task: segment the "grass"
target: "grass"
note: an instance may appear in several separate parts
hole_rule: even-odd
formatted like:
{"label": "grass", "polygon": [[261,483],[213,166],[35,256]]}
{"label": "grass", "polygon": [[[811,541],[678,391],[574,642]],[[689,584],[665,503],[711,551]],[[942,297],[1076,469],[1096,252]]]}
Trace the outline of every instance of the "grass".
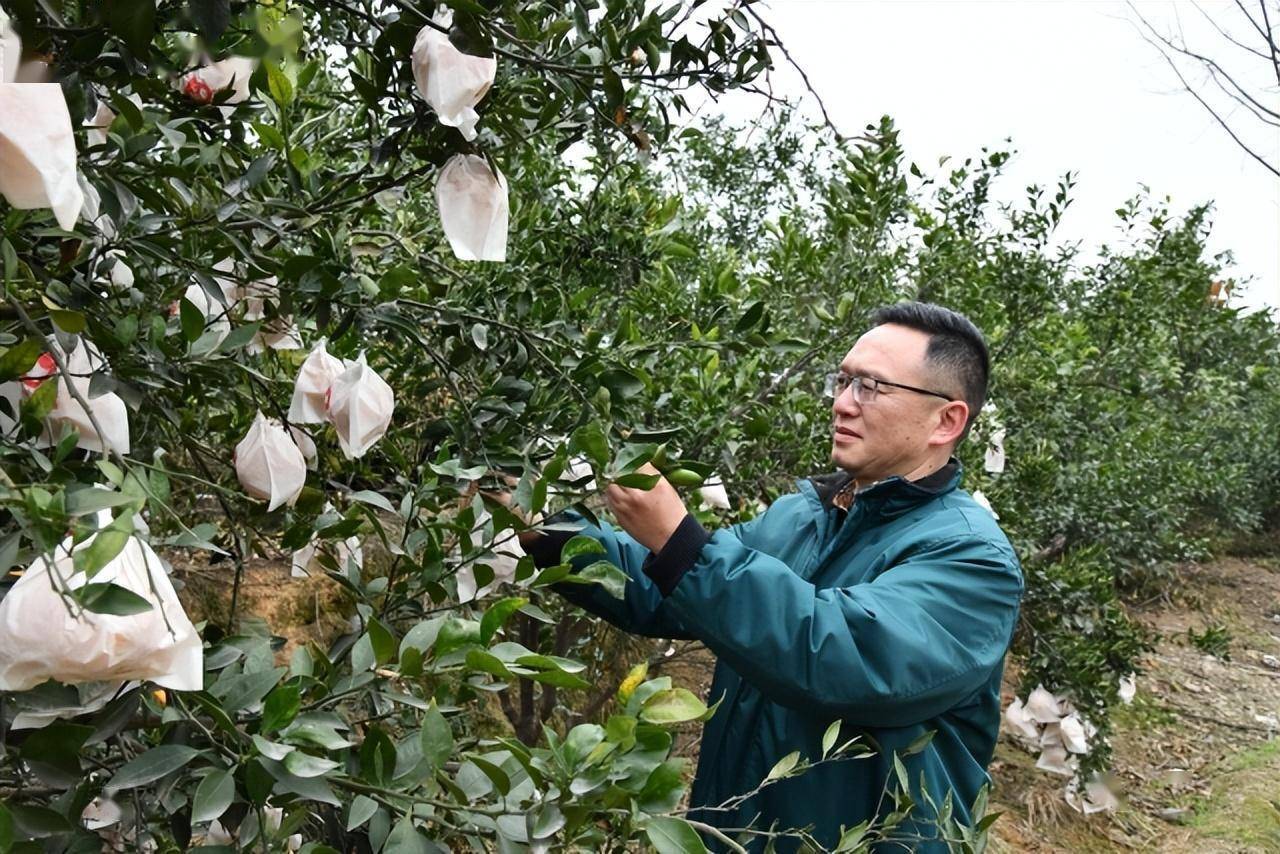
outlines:
{"label": "grass", "polygon": [[1236,753],[1227,759],[1221,772],[1214,775],[1213,794],[1194,802],[1188,825],[1199,839],[1218,840],[1252,851],[1280,851],[1280,792],[1276,782],[1280,777],[1280,740],[1274,739],[1256,747]]}

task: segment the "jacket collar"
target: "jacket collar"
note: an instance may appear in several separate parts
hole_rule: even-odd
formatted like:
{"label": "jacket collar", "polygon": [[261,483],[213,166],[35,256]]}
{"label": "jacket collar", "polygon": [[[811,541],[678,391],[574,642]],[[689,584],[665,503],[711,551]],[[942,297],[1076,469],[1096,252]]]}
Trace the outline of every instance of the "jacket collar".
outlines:
{"label": "jacket collar", "polygon": [[[958,486],[964,469],[958,459],[952,456],[945,465],[933,473],[914,481],[909,481],[900,476],[894,476],[859,489],[856,494],[856,502],[882,507],[885,512],[901,512],[936,496],[951,491]],[[836,507],[833,503],[834,497],[847,487],[852,479],[852,475],[842,470],[809,478],[823,509],[829,511]]]}

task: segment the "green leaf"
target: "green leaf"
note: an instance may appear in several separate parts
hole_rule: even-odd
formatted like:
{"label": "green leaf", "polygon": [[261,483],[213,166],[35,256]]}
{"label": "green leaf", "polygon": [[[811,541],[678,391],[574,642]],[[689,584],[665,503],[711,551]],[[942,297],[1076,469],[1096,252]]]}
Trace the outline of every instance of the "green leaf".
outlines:
{"label": "green leaf", "polygon": [[697,831],[686,820],[674,817],[655,816],[650,819],[645,830],[646,837],[659,854],[704,854],[707,850]]}
{"label": "green leaf", "polygon": [[117,36],[134,55],[144,60],[148,55],[155,28],[156,0],[109,0],[107,11],[107,20],[108,26],[113,35]]}
{"label": "green leaf", "polygon": [[270,60],[264,60],[263,65],[267,74],[268,90],[272,100],[282,107],[286,107],[292,100],[294,94],[293,85],[283,70],[275,63]]}
{"label": "green leaf", "polygon": [[365,795],[358,795],[350,804],[345,828],[349,832],[363,824],[371,818],[377,810],[377,802]]}
{"label": "green leaf", "polygon": [[398,646],[395,638],[390,629],[376,619],[370,619],[368,625],[368,634],[375,658],[376,663],[381,666],[395,658]]}
{"label": "green leaf", "polygon": [[656,693],[645,700],[640,710],[639,718],[644,721],[657,724],[671,724],[700,719],[708,710],[704,703],[687,688],[670,688]]}
{"label": "green leaf", "polygon": [[301,708],[300,689],[295,681],[277,687],[268,694],[265,700],[260,731],[264,733],[274,732],[290,724],[296,717]]}
{"label": "green leaf", "polygon": [[562,546],[561,561],[568,562],[581,555],[598,554],[606,553],[605,547],[596,538],[585,535],[576,535]]}
{"label": "green leaf", "polygon": [[227,335],[218,348],[219,352],[230,353],[247,345],[258,334],[262,325],[260,321],[237,326]]}
{"label": "green leaf", "polygon": [[794,751],[785,756],[775,764],[766,776],[765,781],[788,777],[799,761],[800,757],[799,751]]}
{"label": "green leaf", "polygon": [[40,384],[34,393],[21,404],[21,419],[37,432],[56,404],[59,380],[51,379]]}
{"label": "green leaf", "polygon": [[610,455],[608,439],[604,429],[598,421],[592,421],[574,431],[571,438],[570,447],[571,451],[585,454],[591,461],[597,470],[602,470],[606,467]]}
{"label": "green leaf", "polygon": [[23,760],[42,782],[60,789],[70,788],[82,781],[85,772],[81,769],[80,754],[81,748],[94,732],[94,727],[59,721],[30,733],[21,744],[20,753]]}
{"label": "green leaf", "polygon": [[70,334],[79,334],[85,331],[87,325],[85,317],[81,312],[77,311],[61,309],[51,309],[48,314],[59,329]]}
{"label": "green leaf", "polygon": [[676,758],[663,761],[651,770],[644,782],[643,787],[636,798],[637,806],[645,812],[654,813],[669,813],[677,807],[684,790],[683,781],[687,760]]}
{"label": "green leaf", "polygon": [[363,490],[351,493],[348,497],[352,500],[367,504],[390,513],[394,514],[396,510],[389,500],[381,494],[377,492],[369,490]]}
{"label": "green leaf", "polygon": [[824,734],[822,742],[822,755],[824,758],[829,754],[837,739],[842,726],[842,720],[836,720],[831,723]]}
{"label": "green leaf", "polygon": [[7,239],[0,239],[0,256],[3,256],[3,272],[5,282],[15,281],[17,276],[18,260],[16,252],[11,242]]}
{"label": "green leaf", "polygon": [[904,756],[910,756],[918,754],[926,748],[931,742],[936,733],[936,730],[929,730],[924,733],[913,740],[901,754]]}
{"label": "green leaf", "polygon": [[183,767],[199,754],[198,750],[186,745],[162,745],[153,748],[124,764],[104,787],[109,791],[116,791],[138,787],[155,781]]}
{"label": "green leaf", "polygon": [[528,603],[527,598],[517,597],[509,597],[501,600],[488,608],[482,618],[480,625],[480,642],[487,645],[495,634],[507,621],[511,615]]}
{"label": "green leaf", "polygon": [[112,560],[117,557],[127,544],[133,530],[132,517],[128,514],[120,514],[111,524],[95,533],[87,546],[77,549],[73,554],[73,564],[75,569],[84,573],[91,578]]}
{"label": "green leaf", "polygon": [[223,707],[227,713],[237,712],[259,702],[269,693],[288,671],[287,666],[243,674],[220,679],[209,692],[222,700]]}
{"label": "green leaf", "polygon": [[315,777],[323,775],[339,766],[338,762],[326,758],[314,756],[298,749],[287,754],[283,761],[285,768],[292,774],[298,777],[305,778]]}
{"label": "green leaf", "polygon": [[377,665],[376,656],[370,636],[367,632],[359,638],[351,648],[350,659],[353,673],[363,673],[371,670]]}
{"label": "green leaf", "polygon": [[224,770],[215,770],[204,778],[197,787],[193,802],[191,821],[197,823],[215,820],[221,816],[232,803],[235,793],[235,781],[231,773]]}
{"label": "green leaf", "polygon": [[396,747],[388,735],[380,727],[372,726],[367,729],[359,751],[360,765],[360,776],[374,785],[382,786],[393,778],[397,759]]}
{"label": "green leaf", "polygon": [[621,600],[625,598],[625,590],[628,579],[627,574],[613,564],[607,561],[596,561],[578,572],[575,578],[600,584],[608,594],[617,599]]}
{"label": "green leaf", "polygon": [[619,486],[647,491],[651,490],[662,478],[662,474],[651,474],[631,473],[622,475],[614,479],[614,483]]}
{"label": "green leaf", "polygon": [[42,341],[38,338],[27,338],[4,351],[0,356],[0,382],[6,382],[23,376],[30,370],[44,350]]}
{"label": "green leaf", "polygon": [[183,336],[187,342],[194,342],[203,334],[205,327],[205,318],[200,309],[184,295],[179,301],[180,324]]}
{"label": "green leaf", "polygon": [[452,753],[454,744],[452,730],[448,722],[434,705],[424,715],[420,737],[423,757],[430,765],[432,769],[441,769]]}
{"label": "green leaf", "polygon": [[601,384],[608,389],[613,397],[619,400],[623,400],[633,397],[643,391],[645,387],[644,381],[633,373],[623,369],[612,369],[602,373],[599,379]]}
{"label": "green leaf", "polygon": [[278,129],[268,124],[254,122],[252,126],[264,145],[275,149],[281,151],[285,150],[286,144],[285,139]]}
{"label": "green leaf", "polygon": [[431,854],[432,848],[427,841],[415,828],[410,817],[406,815],[397,823],[388,836],[382,850],[382,854]]}
{"label": "green leaf", "polygon": [[75,595],[85,609],[94,613],[124,616],[148,612],[153,608],[152,603],[145,598],[119,585],[112,583],[89,583],[75,590]]}
{"label": "green leaf", "polygon": [[11,849],[14,839],[14,823],[12,815],[6,806],[0,802],[0,852],[7,852]]}

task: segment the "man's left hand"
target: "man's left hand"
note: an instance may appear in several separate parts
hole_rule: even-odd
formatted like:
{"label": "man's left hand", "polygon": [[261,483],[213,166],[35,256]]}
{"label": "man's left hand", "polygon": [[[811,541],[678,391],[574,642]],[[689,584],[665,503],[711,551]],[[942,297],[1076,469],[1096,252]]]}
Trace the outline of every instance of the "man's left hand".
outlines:
{"label": "man's left hand", "polygon": [[[649,491],[611,484],[605,491],[606,502],[622,527],[638,542],[655,554],[659,552],[684,519],[688,511],[676,490],[665,478],[660,477],[657,483]],[[642,474],[659,474],[658,470],[647,463],[636,471]]]}

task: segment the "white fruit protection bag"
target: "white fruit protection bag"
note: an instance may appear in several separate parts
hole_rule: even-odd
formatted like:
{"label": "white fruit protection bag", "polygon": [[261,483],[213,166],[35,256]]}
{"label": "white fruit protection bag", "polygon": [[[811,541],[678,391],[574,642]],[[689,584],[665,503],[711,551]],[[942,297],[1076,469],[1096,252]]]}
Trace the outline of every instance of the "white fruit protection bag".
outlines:
{"label": "white fruit protection bag", "polygon": [[325,568],[318,558],[322,551],[333,556],[340,571],[345,572],[349,560],[353,560],[357,568],[363,568],[363,552],[360,538],[352,536],[341,542],[321,544],[318,540],[314,539],[291,555],[291,577],[304,578],[313,574],[325,575]]}
{"label": "white fruit protection bag", "polygon": [[[70,117],[61,86],[55,83],[21,84],[0,82],[0,193],[16,209],[51,208],[60,227],[68,231],[75,227],[84,199],[77,177],[76,152]],[[11,48],[5,47],[6,58]]]}
{"label": "white fruit protection bag", "polygon": [[235,448],[233,459],[238,479],[245,490],[252,497],[268,501],[268,512],[273,511],[283,504],[293,505],[305,485],[306,475],[306,462],[303,454],[286,430],[275,419],[269,419],[259,411],[248,432]]}
{"label": "white fruit protection bag", "polygon": [[364,455],[387,431],[394,411],[395,403],[393,390],[378,374],[367,366],[365,356],[362,352],[356,361],[346,361],[344,371],[334,379],[329,391],[327,408],[329,421],[334,425],[342,451],[348,459],[355,459]]}
{"label": "white fruit protection bag", "polygon": [[418,91],[435,112],[441,124],[458,128],[466,140],[473,140],[477,135],[475,127],[480,118],[475,109],[493,84],[496,74],[497,58],[476,56],[463,53],[450,40],[447,31],[452,24],[453,11],[440,7],[432,20],[437,26],[425,25],[417,35],[412,53],[412,69]]}
{"label": "white fruit protection bag", "polygon": [[234,106],[248,99],[250,79],[257,66],[257,60],[249,57],[233,56],[216,62],[212,62],[188,72],[179,78],[176,85],[179,91],[198,103],[206,104],[211,103],[220,91],[231,88],[232,93],[219,108],[225,117],[234,112]]}
{"label": "white fruit protection bag", "polygon": [[298,371],[288,416],[290,423],[305,424],[325,423],[327,419],[326,398],[335,379],[346,369],[341,360],[327,353],[325,341],[318,341]]}
{"label": "white fruit protection bag", "polygon": [[[57,351],[67,366],[72,385],[89,406],[88,413],[71,393],[64,378],[58,373],[54,359],[49,353],[43,354],[20,382],[21,397],[28,398],[45,382],[57,383],[55,405],[45,420],[45,428],[35,442],[37,449],[55,446],[70,427],[79,433],[76,447],[104,453],[109,449],[127,455],[130,450],[128,411],[124,402],[115,392],[107,392],[94,397],[90,397],[90,383],[94,374],[106,374],[106,361],[91,343],[82,338],[71,354],[65,353],[53,335],[48,340],[48,347]],[[4,431],[8,432],[13,426],[7,417],[0,416]],[[93,420],[102,428],[104,435],[99,435]],[[15,396],[5,392],[12,402]]]}
{"label": "white fruit protection bag", "polygon": [[[486,596],[502,583],[514,583],[519,560],[527,554],[512,531],[505,531],[496,538],[498,542],[492,546],[493,556],[484,558],[479,561],[493,569],[494,579],[478,590],[475,575],[475,562],[468,562],[458,569],[455,577],[459,603],[465,603]],[[492,516],[486,509],[477,514],[472,537],[473,541],[486,538],[484,532],[491,529]],[[453,557],[458,560],[461,555],[461,548],[454,548]]]}
{"label": "white fruit protection bag", "polygon": [[457,154],[448,160],[437,178],[436,194],[441,224],[455,256],[462,260],[505,261],[509,221],[508,184],[500,172],[495,173],[484,158],[470,154]]}
{"label": "white fruit protection bag", "polygon": [[[231,325],[227,315],[229,311],[211,297],[200,284],[191,284],[185,290],[183,296],[199,310],[205,319],[205,333],[216,332],[215,346],[221,343],[231,331]],[[177,315],[180,311],[180,306],[176,301],[170,313]]]}
{"label": "white fruit protection bag", "polygon": [[7,14],[0,7],[0,84],[13,82],[16,78],[21,55],[21,42]]}
{"label": "white fruit protection bag", "polygon": [[699,487],[698,492],[703,508],[713,508],[725,510],[732,510],[730,501],[722,479],[719,475],[713,474],[703,486]]}
{"label": "white fruit protection bag", "polygon": [[[147,680],[174,690],[193,691],[203,688],[202,642],[185,613],[158,555],[136,535],[131,536],[121,552],[91,578],[73,568],[73,553],[89,547],[97,534],[73,548],[71,538],[65,539],[53,554],[36,558],[0,603],[0,691],[25,691],[50,679],[69,684],[118,680]],[[67,600],[59,593],[74,590],[89,582],[118,584],[153,604],[147,612],[123,616],[92,613]],[[99,513],[99,527],[111,524],[110,511]]]}

